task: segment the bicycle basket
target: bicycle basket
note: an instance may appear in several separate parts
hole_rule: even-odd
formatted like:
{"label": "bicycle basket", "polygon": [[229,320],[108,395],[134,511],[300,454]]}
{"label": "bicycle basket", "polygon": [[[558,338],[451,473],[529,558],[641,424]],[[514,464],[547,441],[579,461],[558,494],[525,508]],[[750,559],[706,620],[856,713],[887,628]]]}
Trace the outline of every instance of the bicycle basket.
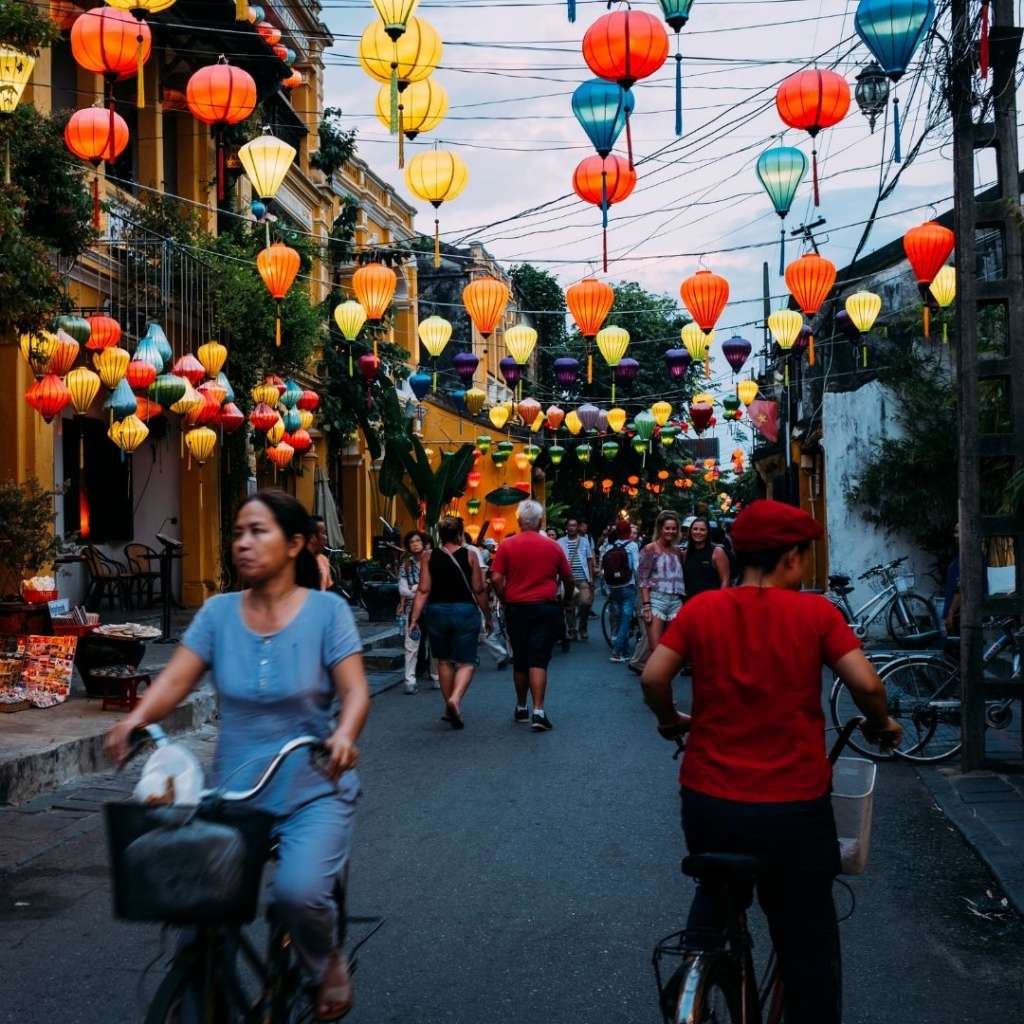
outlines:
{"label": "bicycle basket", "polygon": [[248,856],[244,837],[237,828],[195,818],[193,807],[153,807],[131,802],[105,804],[106,829],[111,862],[114,915],[127,920],[185,924],[225,925],[249,922],[256,916],[263,863]]}
{"label": "bicycle basket", "polygon": [[902,574],[894,577],[894,581],[897,591],[901,593],[906,593],[912,590],[916,584],[916,576],[912,574]]}
{"label": "bicycle basket", "polygon": [[833,767],[832,794],[831,799],[839,841],[843,875],[860,875],[866,867],[870,845],[874,791],[877,765],[867,759],[840,757]]}

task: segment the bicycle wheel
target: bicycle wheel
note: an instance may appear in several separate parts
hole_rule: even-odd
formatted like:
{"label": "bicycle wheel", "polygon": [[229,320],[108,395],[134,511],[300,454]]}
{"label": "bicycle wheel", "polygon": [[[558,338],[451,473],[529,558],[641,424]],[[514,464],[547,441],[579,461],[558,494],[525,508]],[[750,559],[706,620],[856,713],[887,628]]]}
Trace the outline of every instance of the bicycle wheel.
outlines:
{"label": "bicycle wheel", "polygon": [[895,660],[881,670],[880,677],[887,688],[890,713],[904,727],[904,738],[897,753],[900,758],[916,763],[937,763],[954,757],[960,751],[962,709],[959,667],[940,655],[917,655]]}
{"label": "bicycle wheel", "polygon": [[608,647],[612,647],[618,624],[618,621],[615,608],[610,600],[606,599],[601,614],[601,627],[604,638]]}
{"label": "bicycle wheel", "polygon": [[932,603],[917,593],[905,593],[894,599],[889,608],[887,622],[890,637],[897,642],[939,630],[938,616]]}
{"label": "bicycle wheel", "polygon": [[[862,713],[857,706],[852,695],[841,678],[837,676],[834,680],[829,701],[832,721],[837,730],[841,730],[849,718],[862,717]],[[867,742],[859,730],[855,730],[848,741],[848,746],[862,756],[875,761],[892,761],[895,757],[894,752],[884,752]],[[890,714],[894,713],[890,705]]]}
{"label": "bicycle wheel", "polygon": [[698,959],[691,964],[682,979],[679,998],[671,1024],[740,1024],[743,1019],[740,972],[732,960],[723,955],[710,960]]}
{"label": "bicycle wheel", "polygon": [[189,1001],[186,997],[193,982],[190,971],[182,965],[175,965],[164,977],[157,988],[146,1014],[145,1024],[199,1024],[201,1018],[196,1016],[188,1008]]}

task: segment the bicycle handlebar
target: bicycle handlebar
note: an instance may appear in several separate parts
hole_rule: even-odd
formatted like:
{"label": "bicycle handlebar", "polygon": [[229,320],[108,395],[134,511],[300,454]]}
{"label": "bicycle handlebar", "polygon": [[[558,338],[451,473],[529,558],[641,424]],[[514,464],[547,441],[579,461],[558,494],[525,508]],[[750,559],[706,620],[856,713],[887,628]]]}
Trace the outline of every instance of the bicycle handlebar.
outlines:
{"label": "bicycle handlebar", "polygon": [[892,571],[907,560],[909,556],[903,556],[888,563],[875,565],[867,570],[858,577],[858,580],[863,580],[873,575],[887,571]]}

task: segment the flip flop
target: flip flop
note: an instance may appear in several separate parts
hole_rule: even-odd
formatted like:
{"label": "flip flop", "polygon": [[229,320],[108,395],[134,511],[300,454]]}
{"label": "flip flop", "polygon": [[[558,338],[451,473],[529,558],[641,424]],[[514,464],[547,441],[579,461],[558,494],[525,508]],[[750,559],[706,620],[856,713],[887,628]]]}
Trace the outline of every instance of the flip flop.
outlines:
{"label": "flip flop", "polygon": [[445,718],[451,725],[453,729],[460,730],[464,728],[464,723],[459,711],[454,708],[450,703],[446,702],[446,713]]}
{"label": "flip flop", "polygon": [[315,1003],[314,1020],[318,1022],[329,1022],[341,1020],[351,1011],[353,1004],[353,988],[347,962],[344,957],[340,956],[334,962],[331,969],[339,963],[342,967],[343,980],[335,984],[324,988],[316,994]]}

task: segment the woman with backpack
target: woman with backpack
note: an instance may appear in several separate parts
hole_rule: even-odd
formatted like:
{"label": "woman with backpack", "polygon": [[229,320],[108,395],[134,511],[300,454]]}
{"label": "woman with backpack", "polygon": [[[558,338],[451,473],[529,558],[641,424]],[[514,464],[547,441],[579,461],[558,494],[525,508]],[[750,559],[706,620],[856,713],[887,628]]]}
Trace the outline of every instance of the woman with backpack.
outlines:
{"label": "woman with backpack", "polygon": [[631,538],[632,527],[627,520],[619,520],[615,527],[615,540],[603,554],[601,562],[602,578],[608,594],[607,599],[613,607],[613,621],[617,623],[610,661],[618,663],[626,662],[630,653],[627,649],[631,622],[636,602],[636,577],[639,560],[638,546]]}
{"label": "woman with backpack", "polygon": [[727,554],[723,547],[712,542],[710,535],[710,522],[702,517],[697,517],[690,523],[686,546],[683,556],[685,588],[687,600],[706,590],[720,589],[728,586],[730,581],[730,562]]}

